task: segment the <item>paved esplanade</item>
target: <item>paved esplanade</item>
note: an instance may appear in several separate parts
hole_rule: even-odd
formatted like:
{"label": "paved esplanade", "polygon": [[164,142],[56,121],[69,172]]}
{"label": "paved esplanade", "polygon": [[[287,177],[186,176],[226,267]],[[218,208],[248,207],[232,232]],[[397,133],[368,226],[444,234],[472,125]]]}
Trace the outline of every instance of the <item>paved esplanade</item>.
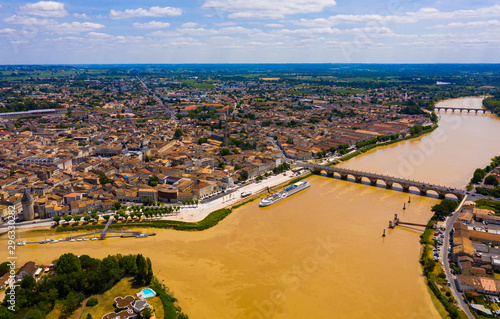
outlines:
{"label": "paved esplanade", "polygon": [[412,187],[417,188],[420,192],[421,195],[426,195],[428,191],[435,191],[442,200],[446,195],[451,194],[456,196],[461,201],[466,194],[464,190],[435,185],[406,179],[377,174],[354,170],[322,165],[300,162],[296,162],[297,167],[298,166],[309,168],[315,174],[319,174],[323,171],[326,171],[327,175],[332,177],[335,173],[339,174],[341,179],[347,179],[349,175],[354,177],[355,182],[360,183],[363,178],[367,178],[372,186],[376,185],[378,180],[382,180],[386,184],[386,188],[392,189],[393,184],[399,184],[404,192],[409,192],[411,186]]}
{"label": "paved esplanade", "polygon": [[485,113],[488,112],[493,113],[492,111],[487,109],[470,108],[452,107],[440,106],[436,106],[433,108],[437,111],[442,110],[446,111],[451,110],[452,112],[459,111],[462,113],[462,111],[467,111],[468,114],[470,111],[474,111],[476,113],[481,112]]}

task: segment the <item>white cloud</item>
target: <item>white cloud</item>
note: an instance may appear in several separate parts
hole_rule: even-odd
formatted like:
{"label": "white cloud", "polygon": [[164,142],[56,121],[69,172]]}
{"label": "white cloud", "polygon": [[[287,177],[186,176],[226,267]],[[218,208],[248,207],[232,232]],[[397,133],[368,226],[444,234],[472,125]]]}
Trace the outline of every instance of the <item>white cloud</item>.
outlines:
{"label": "white cloud", "polygon": [[406,16],[394,15],[390,15],[386,16],[382,15],[335,15],[327,18],[307,19],[301,19],[295,23],[299,25],[307,26],[312,27],[331,26],[348,23],[367,23],[371,22],[386,23],[406,23],[415,22],[415,19]]}
{"label": "white cloud", "polygon": [[342,31],[336,28],[326,27],[322,27],[324,28],[318,28],[296,29],[284,29],[275,31],[278,33],[285,34],[297,35],[305,37],[311,36],[315,36],[318,34],[340,34],[343,32]]}
{"label": "white cloud", "polygon": [[255,0],[251,1],[245,0],[206,0],[202,7],[218,10],[230,13],[227,17],[236,19],[239,18],[254,18],[258,19],[277,18],[283,18],[286,14],[308,13],[321,12],[325,8],[336,4],[335,0],[310,0],[306,1],[302,0]]}
{"label": "white cloud", "polygon": [[275,28],[280,28],[285,27],[281,24],[267,24],[264,26],[268,27]]}
{"label": "white cloud", "polygon": [[170,31],[154,31],[156,32],[152,32],[146,35],[156,37],[176,37],[181,36],[181,34],[180,32]]}
{"label": "white cloud", "polygon": [[11,23],[11,24],[30,25],[42,26],[45,25],[53,25],[58,23],[54,20],[52,19],[44,19],[22,16],[14,15],[12,16],[4,19],[4,22]]}
{"label": "white cloud", "polygon": [[409,12],[399,15],[335,15],[327,18],[307,19],[301,19],[295,22],[295,24],[311,27],[318,27],[331,26],[349,23],[366,23],[373,22],[381,24],[394,23],[415,23],[422,20],[462,19],[479,18],[496,17],[500,16],[500,5],[494,5],[494,6],[470,10],[457,10],[446,12],[442,12],[435,8],[422,8],[415,12]]}
{"label": "white cloud", "polygon": [[59,34],[73,34],[91,31],[99,29],[106,27],[102,24],[87,22],[73,22],[71,23],[65,23],[54,25],[49,26],[47,29],[48,31]]}
{"label": "white cloud", "polygon": [[198,26],[198,23],[194,22],[189,22],[182,24],[181,27],[184,28],[193,28]]}
{"label": "white cloud", "polygon": [[59,23],[52,19],[41,19],[37,18],[20,16],[14,15],[14,16],[4,19],[4,22],[15,24],[23,25],[32,26],[32,31],[41,32],[53,33],[60,34],[71,34],[92,31],[98,29],[106,27],[102,24],[87,22],[83,22]]}
{"label": "white cloud", "polygon": [[120,11],[112,10],[110,12],[110,17],[113,19],[122,19],[136,17],[158,17],[173,16],[177,16],[182,14],[182,10],[180,8],[164,7],[155,6],[148,9],[139,8],[137,9],[128,9],[124,11]]}
{"label": "white cloud", "polygon": [[437,9],[433,8],[422,8],[416,12],[412,12],[406,13],[406,16],[413,17],[418,20],[423,19],[433,19],[437,20],[442,19],[458,19],[479,18],[496,17],[500,16],[500,5],[494,5],[494,6],[475,9],[469,10],[457,10],[446,12],[442,12]]}
{"label": "white cloud", "polygon": [[77,13],[74,13],[73,16],[77,18],[85,19],[89,19],[89,18],[85,13],[81,14]]}
{"label": "white cloud", "polygon": [[219,33],[224,34],[247,34],[259,32],[261,30],[254,29],[250,29],[238,26],[234,26],[236,27],[228,27],[217,30]]}
{"label": "white cloud", "polygon": [[222,22],[218,23],[214,23],[215,26],[234,26],[237,24],[234,22]]}
{"label": "white cloud", "polygon": [[18,14],[23,15],[31,15],[45,17],[64,17],[69,13],[65,9],[63,3],[56,2],[52,1],[41,1],[36,3],[29,3],[25,5],[20,7],[16,10]]}
{"label": "white cloud", "polygon": [[164,22],[151,21],[147,23],[133,23],[133,27],[135,28],[144,29],[155,29],[168,28],[170,25],[170,23]]}
{"label": "white cloud", "polygon": [[87,35],[88,38],[101,39],[106,39],[113,38],[113,36],[108,34],[97,32],[89,32]]}
{"label": "white cloud", "polygon": [[4,29],[0,29],[0,35],[7,35],[16,33],[16,30],[15,29],[5,28]]}
{"label": "white cloud", "polygon": [[486,21],[481,21],[461,22],[456,22],[450,23],[446,25],[440,25],[434,26],[431,28],[454,28],[461,27],[468,28],[483,27],[487,27],[500,26],[500,20],[490,20]]}
{"label": "white cloud", "polygon": [[186,34],[192,36],[196,36],[213,35],[218,34],[218,31],[213,29],[197,28],[180,28],[176,31],[183,33],[181,34]]}

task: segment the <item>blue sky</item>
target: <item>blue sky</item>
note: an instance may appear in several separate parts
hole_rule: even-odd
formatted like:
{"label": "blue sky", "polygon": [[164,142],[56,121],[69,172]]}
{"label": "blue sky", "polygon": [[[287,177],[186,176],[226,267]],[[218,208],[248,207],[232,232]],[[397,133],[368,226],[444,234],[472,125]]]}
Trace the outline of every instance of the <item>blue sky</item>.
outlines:
{"label": "blue sky", "polygon": [[441,1],[365,0],[220,0],[120,1],[98,0],[44,1],[37,2],[0,0],[0,64],[66,64],[89,63],[500,63],[500,3],[496,1],[479,1],[447,0]]}

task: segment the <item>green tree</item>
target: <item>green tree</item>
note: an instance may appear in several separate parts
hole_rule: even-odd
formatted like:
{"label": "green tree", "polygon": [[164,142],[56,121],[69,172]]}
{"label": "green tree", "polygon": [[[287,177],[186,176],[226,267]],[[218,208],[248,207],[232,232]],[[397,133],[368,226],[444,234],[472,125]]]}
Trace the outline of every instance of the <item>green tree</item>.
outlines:
{"label": "green tree", "polygon": [[150,258],[148,257],[146,260],[146,272],[144,280],[144,282],[147,286],[148,285],[150,284],[153,278],[153,274],[152,265]]}
{"label": "green tree", "polygon": [[84,218],[85,222],[89,222],[91,218],[92,217],[87,214],[85,214],[83,218]]}
{"label": "green tree", "polygon": [[108,183],[112,183],[112,180],[107,177],[105,173],[101,173],[99,176],[99,180],[100,184],[104,185]]}
{"label": "green tree", "polygon": [[64,301],[64,309],[65,313],[70,314],[77,309],[80,304],[84,299],[84,295],[82,293],[78,293],[72,290],[68,294]]}
{"label": "green tree", "polygon": [[73,219],[77,222],[79,222],[81,220],[82,216],[78,215],[74,215],[76,216],[73,216]]}
{"label": "green tree", "polygon": [[159,177],[155,176],[156,175],[151,175],[148,180],[148,185],[154,187],[158,185],[159,181]]}
{"label": "green tree", "polygon": [[118,210],[122,207],[121,206],[120,202],[116,202],[113,204],[113,208],[116,210]]}
{"label": "green tree", "polygon": [[485,177],[486,173],[483,169],[477,168],[479,169],[476,169],[471,180],[472,183],[475,184],[480,183],[483,179]]}
{"label": "green tree", "polygon": [[137,270],[135,275],[134,278],[135,281],[140,284],[144,283],[145,280],[147,275],[147,263],[146,259],[141,255],[143,254],[138,254],[136,257],[136,264]]}
{"label": "green tree", "polygon": [[183,137],[183,131],[179,128],[178,127],[175,131],[174,136],[175,139],[179,139],[182,135]]}
{"label": "green tree", "polygon": [[488,175],[490,176],[487,176],[484,182],[484,183],[488,185],[492,185],[496,187],[497,186],[499,185],[499,182],[497,178],[493,175]]}
{"label": "green tree", "polygon": [[59,225],[61,218],[61,217],[57,215],[53,217],[53,221],[56,222],[56,225]]}
{"label": "green tree", "polygon": [[9,262],[4,262],[0,264],[0,276],[2,276],[6,273],[10,271],[10,266]]}
{"label": "green tree", "polygon": [[73,218],[73,217],[68,215],[64,215],[63,217],[66,222],[70,222]]}
{"label": "green tree", "polygon": [[92,307],[98,304],[98,299],[94,297],[91,298],[87,301],[86,306]]}
{"label": "green tree", "polygon": [[5,319],[15,319],[15,312],[14,312],[10,310],[4,306],[0,304],[0,318]]}
{"label": "green tree", "polygon": [[23,278],[20,285],[22,289],[27,290],[32,290],[34,289],[36,285],[36,281],[33,277],[28,275]]}
{"label": "green tree", "polygon": [[[41,310],[36,308],[31,308],[26,315],[25,319],[45,319],[45,315]],[[29,275],[28,277],[30,277]]]}
{"label": "green tree", "polygon": [[111,216],[106,214],[106,215],[103,216],[103,218],[104,218],[106,222],[108,222]]}
{"label": "green tree", "polygon": [[143,205],[147,206],[152,204],[152,202],[153,202],[149,196],[142,200]]}
{"label": "green tree", "polygon": [[57,275],[64,274],[68,274],[73,272],[77,272],[81,270],[81,266],[79,258],[74,254],[72,253],[67,253],[62,255],[61,255],[57,261],[54,267],[54,269]]}
{"label": "green tree", "polygon": [[434,212],[437,217],[441,217],[445,216],[454,211],[455,211],[458,206],[458,204],[455,200],[447,199],[443,199],[440,203],[433,206],[432,205],[431,211]]}
{"label": "green tree", "polygon": [[231,154],[231,150],[228,148],[222,148],[220,154],[222,156],[226,156]]}

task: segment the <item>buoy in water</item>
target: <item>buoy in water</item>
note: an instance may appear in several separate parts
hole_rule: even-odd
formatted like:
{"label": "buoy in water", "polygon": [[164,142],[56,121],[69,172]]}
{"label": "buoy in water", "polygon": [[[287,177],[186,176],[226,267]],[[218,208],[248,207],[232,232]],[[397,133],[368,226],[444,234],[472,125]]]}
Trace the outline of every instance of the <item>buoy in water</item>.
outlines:
{"label": "buoy in water", "polygon": [[404,203],[403,210],[407,209],[406,208],[405,204],[407,203]]}
{"label": "buoy in water", "polygon": [[386,236],[385,231],[385,227],[383,230],[383,233],[382,237],[385,237]]}
{"label": "buoy in water", "polygon": [[411,197],[409,197],[408,202],[409,203],[411,203]]}

